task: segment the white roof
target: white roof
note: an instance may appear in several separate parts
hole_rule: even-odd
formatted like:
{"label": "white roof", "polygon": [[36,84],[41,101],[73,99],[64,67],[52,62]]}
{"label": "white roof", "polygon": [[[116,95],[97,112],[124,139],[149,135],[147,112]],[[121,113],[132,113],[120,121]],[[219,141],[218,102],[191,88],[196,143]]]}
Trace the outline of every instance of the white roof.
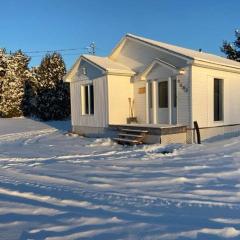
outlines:
{"label": "white roof", "polygon": [[235,61],[222,57],[212,54],[197,51],[177,46],[157,41],[142,37],[131,34],[127,34],[112,52],[109,57],[102,57],[93,55],[89,55],[85,54],[80,57],[73,66],[64,77],[65,82],[70,80],[76,72],[82,59],[84,59],[89,62],[100,68],[108,73],[113,74],[120,74],[132,76],[136,73],[127,66],[111,59],[110,58],[113,53],[123,41],[125,39],[133,39],[137,41],[142,42],[146,44],[154,46],[174,54],[187,58],[191,60],[198,60],[203,61],[214,64],[221,65],[237,69],[240,69],[240,62]]}
{"label": "white roof", "polygon": [[107,57],[102,57],[93,55],[89,55],[83,54],[82,57],[103,69],[109,72],[114,73],[130,74],[131,75],[136,74],[130,68],[120,63],[116,62],[112,60]]}
{"label": "white roof", "polygon": [[240,62],[235,61],[222,57],[216,55],[203,52],[201,52],[185,48],[169,44],[153,40],[147,38],[141,37],[131,34],[127,34],[126,37],[128,38],[132,38],[146,43],[169,51],[178,54],[182,55],[182,56],[196,60],[200,60],[218,64],[233,67],[240,68]]}

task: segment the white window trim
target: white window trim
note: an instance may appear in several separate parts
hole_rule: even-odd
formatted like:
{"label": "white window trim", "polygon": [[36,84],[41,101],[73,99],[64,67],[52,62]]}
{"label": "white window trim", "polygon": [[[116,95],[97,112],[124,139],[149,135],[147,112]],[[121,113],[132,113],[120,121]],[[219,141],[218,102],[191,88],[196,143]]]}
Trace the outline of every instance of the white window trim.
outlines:
{"label": "white window trim", "polygon": [[[92,85],[93,87],[93,83],[92,82],[87,84],[82,84],[81,87],[81,115],[84,116],[93,116],[94,114],[94,109],[92,114],[91,111],[92,113],[91,104],[90,87]],[[86,113],[86,110],[85,105],[86,107],[85,98],[85,87],[87,87],[88,91],[88,113]],[[93,100],[94,102],[94,99]]]}
{"label": "white window trim", "polygon": [[[224,95],[225,89],[225,85],[224,87],[225,83],[224,78],[220,77],[222,78],[218,77],[213,77],[213,123],[217,125],[220,125],[224,123],[225,117],[224,111],[225,111],[224,101],[225,93]],[[217,79],[222,80],[222,119],[220,120],[214,120],[214,80]]]}

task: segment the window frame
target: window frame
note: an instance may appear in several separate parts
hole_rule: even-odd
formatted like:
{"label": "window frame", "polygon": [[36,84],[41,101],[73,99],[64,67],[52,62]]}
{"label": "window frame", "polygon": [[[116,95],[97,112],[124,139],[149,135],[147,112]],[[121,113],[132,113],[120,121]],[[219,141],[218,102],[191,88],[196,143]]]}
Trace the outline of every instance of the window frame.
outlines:
{"label": "window frame", "polygon": [[91,83],[87,84],[81,85],[81,100],[82,98],[81,105],[81,114],[89,116],[90,115],[94,115],[94,104],[95,106],[94,99],[94,87],[93,83]]}
{"label": "window frame", "polygon": [[152,81],[149,81],[148,85],[149,84],[148,92],[149,91],[148,93],[149,107],[151,110],[153,107],[153,85]]}
{"label": "window frame", "polygon": [[[213,118],[214,122],[220,122],[224,121],[224,79],[218,78],[214,78],[213,81]],[[215,92],[216,88],[217,87],[218,87],[218,91],[217,93]],[[215,85],[218,80],[218,86],[215,86]],[[219,104],[217,106],[218,109],[216,111],[216,104]],[[216,99],[218,102],[216,103]]]}
{"label": "window frame", "polygon": [[[168,90],[168,81],[161,81],[159,82],[158,83],[158,108],[167,108],[169,107]],[[162,91],[161,89],[161,84],[164,87]],[[164,94],[161,94],[162,93]]]}
{"label": "window frame", "polygon": [[177,80],[176,78],[172,78],[171,80],[172,90],[171,88],[172,92],[172,106],[173,108],[177,108]]}

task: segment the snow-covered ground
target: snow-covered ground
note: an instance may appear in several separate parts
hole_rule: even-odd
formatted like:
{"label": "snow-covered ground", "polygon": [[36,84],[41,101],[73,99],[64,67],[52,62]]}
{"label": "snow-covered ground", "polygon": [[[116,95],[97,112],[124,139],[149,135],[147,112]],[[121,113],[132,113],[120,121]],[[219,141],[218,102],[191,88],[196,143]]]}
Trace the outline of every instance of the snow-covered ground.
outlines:
{"label": "snow-covered ground", "polygon": [[[92,139],[68,135],[64,134],[69,127],[69,122],[49,122],[43,123],[27,119],[0,119],[0,239],[6,240],[19,239],[64,239],[96,239],[100,240],[113,239],[128,239],[132,240],[143,239],[149,240],[162,239],[240,239],[240,137],[210,141],[201,145],[170,145],[165,147],[158,145],[153,145],[133,147],[124,147],[114,144],[108,139]],[[171,152],[164,155],[163,151]]]}

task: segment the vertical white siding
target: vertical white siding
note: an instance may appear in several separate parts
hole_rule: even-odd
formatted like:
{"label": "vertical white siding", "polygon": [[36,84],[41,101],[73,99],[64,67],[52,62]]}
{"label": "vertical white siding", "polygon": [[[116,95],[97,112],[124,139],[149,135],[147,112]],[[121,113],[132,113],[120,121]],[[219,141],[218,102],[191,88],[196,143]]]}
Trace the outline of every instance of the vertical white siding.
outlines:
{"label": "vertical white siding", "polygon": [[145,92],[146,93],[141,93],[140,95],[139,90],[141,88],[145,88],[146,86],[146,82],[144,81],[136,81],[138,82],[134,82],[134,113],[137,118],[139,124],[140,123],[146,123],[146,94],[147,88]]}
{"label": "vertical white siding", "polygon": [[82,115],[82,109],[81,111],[82,102],[81,104],[82,99],[81,94],[81,86],[82,82],[78,81],[70,83],[71,97],[71,105],[72,121],[72,125],[75,126],[79,126],[100,127],[105,127],[108,125],[107,118],[107,95],[106,78],[107,77],[103,76],[92,80],[94,81],[93,82],[94,90],[94,115]]}
{"label": "vertical white siding", "polygon": [[[193,120],[198,121],[200,127],[209,127],[221,125],[238,124],[240,123],[240,96],[239,92],[240,86],[240,74],[217,70],[204,68],[196,66],[192,66],[192,102]],[[219,78],[224,80],[223,85],[224,93],[223,97],[224,115],[224,121],[214,122],[214,92],[213,90],[214,78]]]}
{"label": "vertical white siding", "polygon": [[[180,124],[188,125],[188,127],[191,123],[191,103],[190,98],[191,94],[190,77],[190,66],[189,68],[185,68],[185,74],[177,77],[180,82],[177,81],[177,123]],[[183,87],[180,86],[181,84],[188,89],[188,91],[184,91]]]}
{"label": "vertical white siding", "polygon": [[72,126],[78,125],[79,119],[79,118],[81,115],[81,96],[80,92],[81,92],[80,82],[79,81],[77,82],[72,82],[70,83],[70,87],[71,105],[71,118]]}
{"label": "vertical white siding", "polygon": [[108,92],[108,110],[109,124],[126,124],[127,119],[129,116],[129,103],[128,98],[134,99],[133,98],[133,83],[131,83],[130,79],[131,78],[127,76],[109,75],[107,76]]}

